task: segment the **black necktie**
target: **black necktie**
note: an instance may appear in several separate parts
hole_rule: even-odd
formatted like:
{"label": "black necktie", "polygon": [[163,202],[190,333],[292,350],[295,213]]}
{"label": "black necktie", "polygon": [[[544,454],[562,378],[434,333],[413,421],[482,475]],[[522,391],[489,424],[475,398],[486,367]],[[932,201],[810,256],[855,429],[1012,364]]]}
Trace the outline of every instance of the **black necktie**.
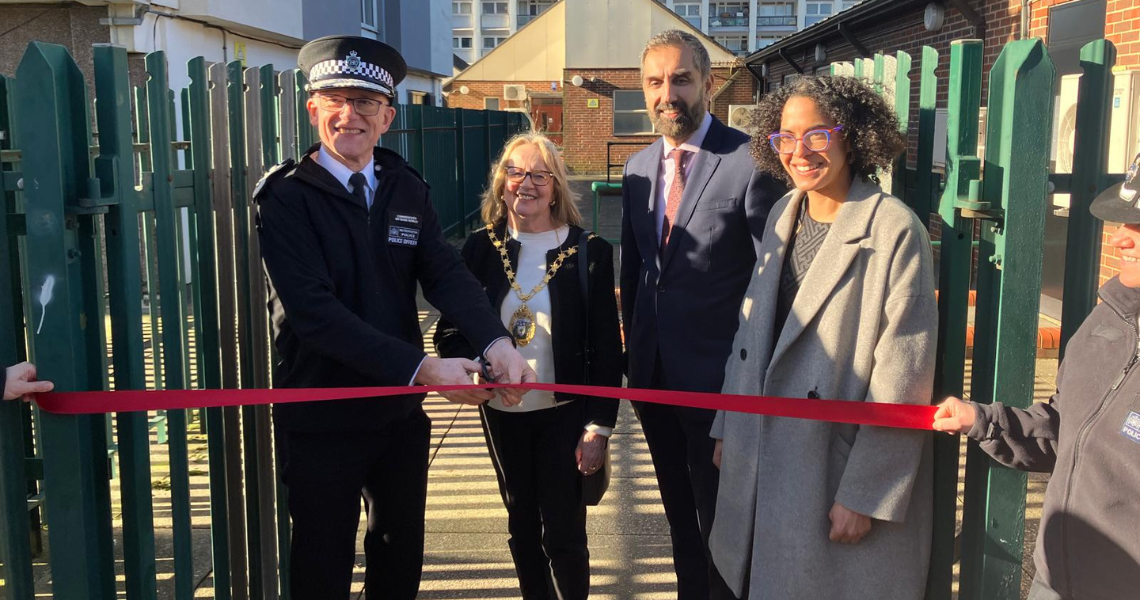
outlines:
{"label": "black necktie", "polygon": [[368,191],[366,177],[361,173],[354,173],[349,177],[349,182],[353,189],[352,190],[353,195],[367,208],[369,208],[367,193]]}

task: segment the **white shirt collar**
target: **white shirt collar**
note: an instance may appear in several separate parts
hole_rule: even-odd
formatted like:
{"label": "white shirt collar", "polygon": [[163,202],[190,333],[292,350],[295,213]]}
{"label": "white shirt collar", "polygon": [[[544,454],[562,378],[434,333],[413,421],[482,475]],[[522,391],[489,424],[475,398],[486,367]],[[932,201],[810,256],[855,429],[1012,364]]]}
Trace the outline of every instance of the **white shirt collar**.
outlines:
{"label": "white shirt collar", "polygon": [[[316,162],[323,167],[335,178],[350,192],[352,191],[349,182],[349,178],[355,173],[353,171],[327,153],[323,145],[319,148]],[[376,169],[373,158],[372,158],[361,172],[365,177],[369,192],[367,197],[371,198],[377,188]]]}
{"label": "white shirt collar", "polygon": [[705,138],[711,126],[712,118],[711,114],[706,112],[699,128],[686,140],[678,146],[672,145],[669,140],[663,137],[663,159],[668,158],[671,152],[678,147],[688,152],[694,153],[699,152]]}

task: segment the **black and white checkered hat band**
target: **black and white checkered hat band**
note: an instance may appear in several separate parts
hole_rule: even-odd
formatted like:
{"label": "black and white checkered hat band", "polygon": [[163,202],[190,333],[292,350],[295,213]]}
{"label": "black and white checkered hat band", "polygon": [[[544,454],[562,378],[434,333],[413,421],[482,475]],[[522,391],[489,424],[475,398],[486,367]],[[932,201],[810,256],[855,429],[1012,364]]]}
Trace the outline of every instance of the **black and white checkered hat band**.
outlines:
{"label": "black and white checkered hat band", "polygon": [[[317,90],[338,87],[357,87],[371,89],[384,93],[391,94],[395,87],[392,76],[384,69],[376,65],[362,61],[355,67],[349,65],[347,60],[329,60],[317,64],[312,67],[309,74],[310,90]],[[375,85],[365,85],[371,82]]]}

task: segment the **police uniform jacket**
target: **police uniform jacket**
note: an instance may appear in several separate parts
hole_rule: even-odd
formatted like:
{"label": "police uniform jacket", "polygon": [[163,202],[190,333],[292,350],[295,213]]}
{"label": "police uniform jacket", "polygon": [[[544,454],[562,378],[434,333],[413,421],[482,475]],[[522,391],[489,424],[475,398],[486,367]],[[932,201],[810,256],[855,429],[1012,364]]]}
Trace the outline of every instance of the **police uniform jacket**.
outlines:
{"label": "police uniform jacket", "polygon": [[[297,163],[288,160],[270,174],[255,195],[259,238],[269,289],[268,302],[278,360],[274,372],[275,388],[317,387],[408,386],[425,356],[416,305],[416,286],[418,282],[426,299],[445,314],[481,349],[507,333],[481,287],[446,240],[430,199],[429,187],[401,156],[386,149],[375,149],[377,189],[371,209],[347,191],[337,179],[315,161],[316,145]],[[278,428],[294,431],[374,430],[411,413],[423,401],[424,393],[393,397],[276,405],[274,413]]]}

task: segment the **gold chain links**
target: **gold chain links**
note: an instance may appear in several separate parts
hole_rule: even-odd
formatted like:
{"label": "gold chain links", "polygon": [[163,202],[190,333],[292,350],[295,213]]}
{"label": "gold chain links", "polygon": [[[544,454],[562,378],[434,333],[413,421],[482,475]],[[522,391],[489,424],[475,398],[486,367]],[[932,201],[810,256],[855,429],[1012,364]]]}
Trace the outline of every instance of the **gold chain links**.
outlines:
{"label": "gold chain links", "polygon": [[487,225],[486,229],[491,242],[498,250],[502,258],[505,273],[511,287],[523,303],[527,302],[547,285],[562,265],[565,260],[577,252],[577,246],[572,247],[565,251],[561,251],[549,268],[541,282],[532,289],[530,293],[524,295],[521,288],[516,281],[516,276],[511,266],[506,244],[494,234],[492,225]]}

